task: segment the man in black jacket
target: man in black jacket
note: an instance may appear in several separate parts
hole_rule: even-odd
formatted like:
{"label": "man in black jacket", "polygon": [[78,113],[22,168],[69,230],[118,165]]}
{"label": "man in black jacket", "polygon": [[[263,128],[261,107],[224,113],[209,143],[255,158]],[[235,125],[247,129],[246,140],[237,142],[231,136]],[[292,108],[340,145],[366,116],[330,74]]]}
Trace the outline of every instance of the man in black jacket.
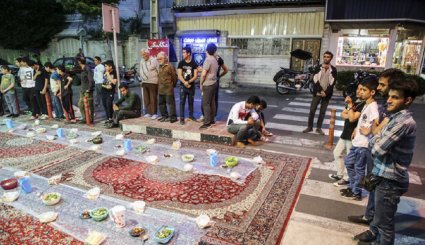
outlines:
{"label": "man in black jacket", "polygon": [[[85,124],[88,120],[89,123],[93,123],[94,119],[94,115],[93,96],[94,86],[93,73],[90,67],[86,65],[86,61],[84,57],[83,57],[79,59],[78,60],[78,64],[81,68],[81,86],[80,97],[78,102],[78,106],[82,115],[82,120],[78,121],[83,124]],[[88,101],[89,107],[89,114],[90,118],[86,118],[86,115],[84,103],[84,97],[86,97]]]}
{"label": "man in black jacket", "polygon": [[302,133],[307,133],[313,131],[313,124],[314,116],[318,105],[320,102],[320,111],[319,116],[317,122],[317,127],[316,132],[323,135],[322,126],[326,111],[328,105],[333,93],[333,89],[336,82],[337,75],[337,71],[335,67],[329,64],[333,57],[333,53],[326,51],[323,58],[323,63],[320,68],[320,71],[316,74],[315,74],[313,79],[314,83],[313,96],[310,108],[309,116],[308,121],[308,127]]}

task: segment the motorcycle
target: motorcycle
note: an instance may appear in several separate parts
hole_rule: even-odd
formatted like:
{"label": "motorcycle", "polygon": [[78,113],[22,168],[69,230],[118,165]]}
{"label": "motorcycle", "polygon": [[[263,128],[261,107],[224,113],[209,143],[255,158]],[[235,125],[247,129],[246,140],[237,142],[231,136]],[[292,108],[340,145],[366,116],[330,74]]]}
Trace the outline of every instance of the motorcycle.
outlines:
{"label": "motorcycle", "polygon": [[140,83],[141,81],[140,75],[139,74],[137,70],[138,63],[137,65],[137,63],[135,64],[127,70],[125,70],[125,66],[122,67],[122,72],[120,72],[121,77],[125,80],[126,80],[128,84],[131,84],[135,82]]}
{"label": "motorcycle", "polygon": [[318,72],[320,68],[318,62],[314,65],[312,59],[312,53],[299,49],[298,49],[291,52],[291,56],[299,59],[306,60],[307,72],[296,71],[282,67],[280,71],[276,73],[273,79],[276,84],[276,89],[278,93],[283,95],[292,92],[296,92],[302,89],[309,89],[310,92],[313,93],[314,84],[313,79],[314,74]]}
{"label": "motorcycle", "polygon": [[343,92],[343,96],[345,97],[349,96],[353,98],[357,97],[356,96],[356,91],[358,86],[363,79],[369,76],[377,76],[373,74],[369,74],[368,72],[360,70],[359,70],[353,74],[354,78],[353,82],[350,83]]}

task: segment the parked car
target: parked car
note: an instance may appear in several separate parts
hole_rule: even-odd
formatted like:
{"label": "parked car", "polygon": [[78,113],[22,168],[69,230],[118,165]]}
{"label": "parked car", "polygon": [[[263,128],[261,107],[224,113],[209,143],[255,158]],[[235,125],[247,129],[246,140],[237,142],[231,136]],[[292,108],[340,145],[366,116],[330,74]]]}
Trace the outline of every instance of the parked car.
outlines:
{"label": "parked car", "polygon": [[[59,65],[64,65],[67,73],[72,76],[75,84],[79,84],[80,82],[80,77],[81,69],[79,65],[78,67],[77,60],[75,57],[64,57],[56,59],[53,63],[55,67]],[[90,67],[93,70],[95,66],[94,59],[90,57],[85,57],[86,59],[86,65]]]}

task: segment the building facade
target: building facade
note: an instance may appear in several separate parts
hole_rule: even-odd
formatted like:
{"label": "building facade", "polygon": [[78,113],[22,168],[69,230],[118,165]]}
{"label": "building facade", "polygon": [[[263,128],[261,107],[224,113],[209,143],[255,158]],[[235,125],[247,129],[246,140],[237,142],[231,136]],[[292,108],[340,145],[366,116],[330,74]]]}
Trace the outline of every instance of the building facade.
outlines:
{"label": "building facade", "polygon": [[179,57],[179,49],[184,46],[189,45],[200,53],[204,52],[203,47],[209,42],[216,42],[219,47],[237,47],[237,63],[234,68],[235,75],[234,80],[241,84],[252,84],[268,86],[274,86],[273,76],[282,67],[291,68],[295,70],[304,70],[304,61],[290,57],[290,51],[300,48],[312,52],[314,59],[319,59],[328,42],[322,40],[324,29],[324,11],[325,2],[321,0],[302,0],[296,1],[292,0],[270,1],[212,0],[208,1],[204,0],[175,0],[173,8],[176,21],[177,36],[174,43]]}
{"label": "building facade", "polygon": [[406,72],[412,74],[419,74],[423,72],[425,33],[425,15],[422,10],[425,9],[425,1],[415,0],[407,0],[403,1],[395,0],[378,1],[358,0],[328,0],[326,6],[326,24],[330,30],[328,38],[329,40],[329,49],[337,55],[333,62],[340,70],[351,69],[349,70],[358,69],[366,70],[370,69],[381,70],[393,67],[401,69]]}

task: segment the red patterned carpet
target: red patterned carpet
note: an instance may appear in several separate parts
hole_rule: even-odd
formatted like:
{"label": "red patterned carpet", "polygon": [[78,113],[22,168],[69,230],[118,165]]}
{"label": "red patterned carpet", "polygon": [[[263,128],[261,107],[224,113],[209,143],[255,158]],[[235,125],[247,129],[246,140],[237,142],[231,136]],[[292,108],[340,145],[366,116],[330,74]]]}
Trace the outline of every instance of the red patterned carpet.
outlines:
{"label": "red patterned carpet", "polygon": [[[100,186],[103,193],[128,200],[144,200],[151,206],[186,214],[195,217],[201,214],[208,214],[217,224],[209,229],[203,240],[206,244],[275,244],[279,242],[290,216],[304,178],[310,159],[282,154],[216,145],[184,141],[182,147],[202,149],[214,148],[223,154],[240,155],[246,157],[253,157],[261,155],[266,162],[248,176],[243,183],[236,183],[225,177],[188,172],[183,172],[177,169],[144,163],[117,157],[110,157],[89,151],[83,151],[73,147],[60,148],[49,147],[50,153],[42,155],[37,164],[29,165],[20,165],[11,158],[7,158],[8,151],[3,152],[7,166],[21,167],[47,177],[62,173],[69,184],[88,189],[94,186]],[[11,138],[21,138],[14,136],[9,136],[5,138],[1,136],[0,145],[4,145]],[[36,147],[41,143],[34,141],[24,147]],[[172,143],[167,139],[158,139],[157,142]],[[45,157],[47,155],[55,155],[53,159]],[[144,136],[132,135],[134,139]]]}
{"label": "red patterned carpet", "polygon": [[35,244],[39,245],[50,244],[78,245],[83,243],[64,233],[55,229],[49,225],[40,223],[37,219],[31,216],[27,215],[11,206],[0,203],[0,244],[17,245],[31,245]]}

